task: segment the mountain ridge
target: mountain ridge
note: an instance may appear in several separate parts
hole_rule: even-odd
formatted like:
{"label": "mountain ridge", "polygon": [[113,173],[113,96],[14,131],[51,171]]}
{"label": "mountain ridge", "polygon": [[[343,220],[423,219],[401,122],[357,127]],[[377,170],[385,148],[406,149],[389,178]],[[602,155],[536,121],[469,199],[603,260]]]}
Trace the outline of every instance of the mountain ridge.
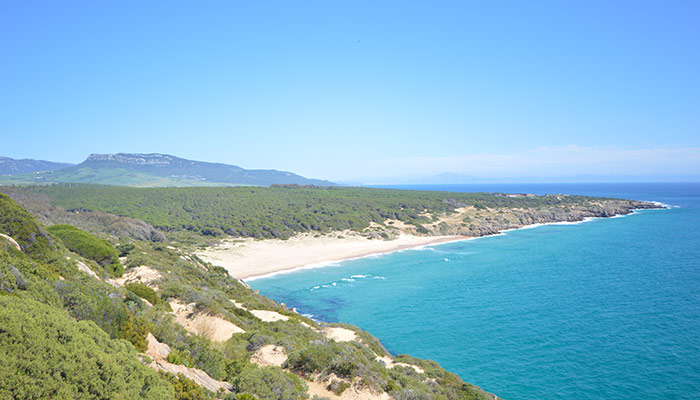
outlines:
{"label": "mountain ridge", "polygon": [[32,159],[15,159],[8,157],[0,156],[0,175],[15,175],[35,172],[53,170],[57,170],[72,166],[75,164]]}
{"label": "mountain ridge", "polygon": [[236,165],[190,160],[163,153],[111,153],[105,154],[93,153],[84,161],[79,164],[41,174],[19,175],[10,179],[8,183],[85,183],[144,187],[167,186],[269,186],[275,184],[288,184],[326,186],[338,185],[330,181],[307,178],[291,172],[271,169],[246,169]]}

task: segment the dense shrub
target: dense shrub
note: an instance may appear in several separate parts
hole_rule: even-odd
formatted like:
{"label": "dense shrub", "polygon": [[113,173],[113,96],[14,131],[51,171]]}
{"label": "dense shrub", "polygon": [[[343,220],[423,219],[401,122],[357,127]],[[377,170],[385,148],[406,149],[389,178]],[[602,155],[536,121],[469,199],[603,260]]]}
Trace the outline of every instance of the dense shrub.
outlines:
{"label": "dense shrub", "polygon": [[120,277],[123,273],[124,269],[119,259],[117,251],[110,243],[105,240],[96,237],[88,233],[70,225],[54,225],[48,228],[50,232],[60,238],[68,249],[84,257],[96,262],[101,266],[113,277]]}
{"label": "dense shrub", "polygon": [[359,376],[378,385],[383,383],[384,377],[376,374],[377,370],[383,372],[381,366],[376,362],[374,353],[364,346],[356,342],[344,342],[340,343],[323,341],[316,341],[303,349],[290,353],[286,365],[294,371],[310,374],[315,372],[326,373],[333,373],[344,378],[352,378]]}
{"label": "dense shrub", "polygon": [[122,338],[128,340],[138,349],[142,351],[146,349],[146,336],[150,328],[148,322],[140,317],[131,314],[119,295],[112,291],[111,286],[86,276],[79,276],[73,281],[57,281],[54,288],[61,298],[64,307],[76,320],[90,320],[94,322],[113,338]]}
{"label": "dense shrub", "polygon": [[34,398],[71,399],[119,398],[130,399],[173,399],[173,389],[153,371],[140,363],[132,346],[125,341],[110,339],[108,335],[90,321],[73,322],[56,309],[31,300],[7,296],[0,296],[0,399],[25,399]]}
{"label": "dense shrub", "polygon": [[8,251],[0,246],[0,294],[10,294],[21,297],[34,299],[43,303],[60,307],[61,300],[53,290],[50,282],[58,278],[55,272],[51,270],[50,266],[31,259],[22,253],[14,250]]}
{"label": "dense shrub", "polygon": [[201,388],[200,386],[193,381],[180,374],[176,376],[168,373],[160,372],[160,376],[165,380],[168,381],[174,390],[174,400],[205,400],[212,399],[213,397],[210,392]]}
{"label": "dense shrub", "polygon": [[120,244],[116,246],[116,250],[118,251],[118,256],[121,257],[127,256],[135,247],[135,245],[131,243],[127,243],[125,244]]}
{"label": "dense shrub", "polygon": [[62,273],[66,273],[69,265],[63,256],[62,249],[57,242],[34,218],[34,217],[7,195],[0,193],[0,232],[12,237],[21,247],[22,251],[29,257],[35,261],[50,265],[53,270]]}
{"label": "dense shrub", "polygon": [[125,284],[125,288],[140,297],[148,301],[153,305],[158,305],[164,303],[164,302],[159,296],[157,292],[153,289],[145,285],[135,282]]}
{"label": "dense shrub", "polygon": [[79,209],[96,210],[140,219],[166,231],[192,231],[202,235],[222,235],[287,238],[298,232],[352,230],[362,230],[368,227],[371,221],[382,223],[387,219],[395,219],[407,222],[427,223],[432,221],[424,213],[452,212],[459,207],[475,206],[479,208],[531,208],[549,205],[565,205],[579,204],[592,198],[580,196],[564,196],[511,197],[489,193],[461,193],[337,187],[325,188],[199,187],[189,188],[147,188],[53,185],[28,189],[55,199],[57,204],[67,209]]}
{"label": "dense shrub", "polygon": [[252,393],[261,400],[297,400],[306,399],[306,393],[307,389],[306,384],[293,374],[288,373],[277,367],[259,367],[253,365],[244,369],[232,382],[237,392]]}

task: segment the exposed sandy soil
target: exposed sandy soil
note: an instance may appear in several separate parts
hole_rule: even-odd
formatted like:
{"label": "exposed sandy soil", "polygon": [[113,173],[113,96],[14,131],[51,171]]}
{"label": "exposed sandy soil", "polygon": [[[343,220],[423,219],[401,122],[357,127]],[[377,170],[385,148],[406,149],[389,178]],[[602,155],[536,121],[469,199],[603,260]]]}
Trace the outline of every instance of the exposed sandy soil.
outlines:
{"label": "exposed sandy soil", "polygon": [[336,341],[337,342],[345,342],[350,341],[357,340],[357,336],[355,332],[346,328],[334,327],[323,328],[323,334],[328,338]]}
{"label": "exposed sandy soil", "polygon": [[328,386],[332,381],[336,381],[349,383],[348,380],[336,377],[336,376],[332,374],[322,381],[316,377],[315,381],[306,380],[309,396],[311,399],[315,395],[321,398],[327,398],[333,400],[392,400],[391,396],[384,392],[376,393],[365,387],[365,388],[360,387],[359,382],[355,382],[348,388],[344,390],[340,396],[329,390],[328,391]]}
{"label": "exposed sandy soil", "polygon": [[270,345],[266,345],[256,351],[251,357],[250,362],[254,363],[260,366],[281,366],[287,361],[287,356],[284,351],[284,348],[280,346]]}
{"label": "exposed sandy soil", "polygon": [[158,290],[158,287],[154,284],[161,279],[162,275],[157,271],[147,266],[139,266],[128,270],[119,278],[110,280],[110,282],[119,286],[123,286],[128,283],[134,282],[138,282]]}
{"label": "exposed sandy soil", "polygon": [[235,307],[248,311],[258,318],[264,322],[273,322],[282,320],[285,321],[289,320],[289,317],[274,311],[264,310],[250,310],[243,306],[243,304],[231,299],[230,301],[234,304]]}
{"label": "exposed sandy soil", "polygon": [[397,366],[408,367],[413,369],[419,373],[426,373],[423,369],[415,365],[405,363],[397,362],[392,358],[388,356],[381,357],[377,356],[376,360],[383,364],[387,369],[391,369]]}
{"label": "exposed sandy soil", "polygon": [[252,314],[264,322],[273,322],[281,320],[288,321],[289,317],[274,311],[260,310],[249,310]]}
{"label": "exposed sandy soil", "polygon": [[173,310],[173,315],[175,316],[175,320],[189,332],[193,334],[204,336],[215,342],[222,342],[230,339],[233,334],[238,333],[244,333],[244,330],[232,323],[222,318],[207,314],[195,313],[193,305],[185,305],[177,301],[171,301],[170,304]]}

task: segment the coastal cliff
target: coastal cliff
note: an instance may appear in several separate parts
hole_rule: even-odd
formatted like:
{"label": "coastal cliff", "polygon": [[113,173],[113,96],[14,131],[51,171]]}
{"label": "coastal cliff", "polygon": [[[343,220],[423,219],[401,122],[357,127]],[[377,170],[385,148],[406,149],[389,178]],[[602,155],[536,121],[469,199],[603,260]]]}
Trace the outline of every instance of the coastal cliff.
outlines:
{"label": "coastal cliff", "polygon": [[402,232],[418,235],[455,235],[469,237],[478,237],[496,234],[505,230],[515,229],[537,224],[544,224],[568,222],[579,222],[591,218],[604,218],[630,214],[635,210],[660,208],[658,204],[647,202],[619,199],[599,199],[576,203],[566,203],[567,195],[550,195],[546,196],[531,196],[550,202],[533,208],[511,207],[477,207],[456,201],[452,202],[455,210],[451,213],[434,213],[426,215],[431,221],[421,224],[406,224],[396,220],[388,220],[367,230],[367,233],[379,232],[380,237],[382,232],[396,234]]}

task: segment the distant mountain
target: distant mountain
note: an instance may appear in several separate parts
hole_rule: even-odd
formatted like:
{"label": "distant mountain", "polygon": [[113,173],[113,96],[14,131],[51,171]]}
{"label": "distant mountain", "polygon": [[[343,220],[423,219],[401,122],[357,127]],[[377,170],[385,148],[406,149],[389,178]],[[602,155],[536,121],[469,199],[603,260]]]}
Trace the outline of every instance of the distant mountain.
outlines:
{"label": "distant mountain", "polygon": [[336,184],[325,180],[309,179],[290,172],[274,170],[250,170],[232,165],[195,161],[164,154],[117,153],[119,154],[91,154],[83,163],[56,171],[20,177],[35,183],[50,183],[54,182],[99,184],[146,187],[165,186],[239,186],[243,185],[260,186],[268,186],[274,184],[290,184],[328,186]]}
{"label": "distant mountain", "polygon": [[75,164],[53,162],[41,160],[25,159],[18,160],[7,157],[0,156],[0,175],[15,175],[42,171],[57,170],[71,166]]}

